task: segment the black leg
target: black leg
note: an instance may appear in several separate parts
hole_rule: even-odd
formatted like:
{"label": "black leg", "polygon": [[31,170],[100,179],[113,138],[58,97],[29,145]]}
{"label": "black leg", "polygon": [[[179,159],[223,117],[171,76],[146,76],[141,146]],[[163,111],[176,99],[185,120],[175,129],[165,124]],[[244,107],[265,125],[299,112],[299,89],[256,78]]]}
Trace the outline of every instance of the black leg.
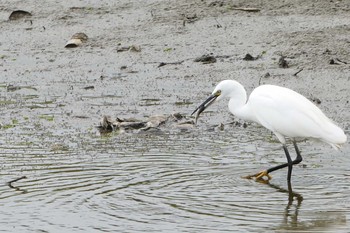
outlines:
{"label": "black leg", "polygon": [[291,161],[291,159],[288,151],[286,146],[284,145],[283,144],[283,148],[285,152],[287,159],[287,163],[283,164],[267,169],[267,173],[269,173],[283,168],[288,166],[288,175],[287,179],[290,183],[291,178],[292,168],[293,165],[296,164],[300,163],[302,160],[302,158],[299,150],[295,141],[293,141],[293,143],[297,156],[295,160]]}
{"label": "black leg", "polygon": [[297,156],[295,160],[294,159],[293,164],[299,164],[302,160],[301,154],[299,150],[295,141],[293,141],[293,143]]}
{"label": "black leg", "polygon": [[[291,179],[292,169],[294,164],[299,164],[302,160],[302,158],[299,150],[295,141],[293,139],[293,143],[297,156],[293,161],[291,160],[290,155],[286,146],[287,145],[283,145],[283,148],[285,152],[287,159],[287,163],[282,164],[268,169],[253,175],[251,175],[244,177],[250,179],[254,177],[257,179],[255,180],[263,181],[267,181],[271,179],[271,176],[268,174],[270,173],[277,170],[281,169],[288,166],[288,177],[287,175],[288,184],[290,183]],[[263,177],[266,176],[267,178],[267,180],[265,180],[261,177]]]}
{"label": "black leg", "polygon": [[283,148],[285,152],[285,154],[287,158],[288,172],[287,181],[290,182],[291,180],[292,169],[293,167],[293,163],[291,159],[287,148],[286,145],[283,145]]}

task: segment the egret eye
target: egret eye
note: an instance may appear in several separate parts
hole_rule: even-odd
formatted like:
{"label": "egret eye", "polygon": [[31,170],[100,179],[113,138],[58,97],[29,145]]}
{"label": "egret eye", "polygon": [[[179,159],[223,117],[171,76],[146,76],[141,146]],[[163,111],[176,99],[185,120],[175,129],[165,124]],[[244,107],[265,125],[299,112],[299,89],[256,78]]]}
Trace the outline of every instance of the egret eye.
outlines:
{"label": "egret eye", "polygon": [[216,91],[214,95],[216,96],[220,96],[221,94],[221,90],[217,90],[219,91]]}

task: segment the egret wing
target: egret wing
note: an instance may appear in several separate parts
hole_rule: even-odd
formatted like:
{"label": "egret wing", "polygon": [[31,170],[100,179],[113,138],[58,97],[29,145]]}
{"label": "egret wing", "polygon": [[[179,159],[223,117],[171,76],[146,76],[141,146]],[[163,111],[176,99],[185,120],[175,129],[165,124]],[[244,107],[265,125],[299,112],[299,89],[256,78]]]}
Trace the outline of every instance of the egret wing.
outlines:
{"label": "egret wing", "polygon": [[276,132],[289,137],[305,137],[322,138],[325,132],[329,131],[329,125],[331,122],[323,113],[323,112],[310,101],[303,96],[289,89],[281,87],[269,85],[263,85],[253,91],[248,102],[260,124],[274,132]]}

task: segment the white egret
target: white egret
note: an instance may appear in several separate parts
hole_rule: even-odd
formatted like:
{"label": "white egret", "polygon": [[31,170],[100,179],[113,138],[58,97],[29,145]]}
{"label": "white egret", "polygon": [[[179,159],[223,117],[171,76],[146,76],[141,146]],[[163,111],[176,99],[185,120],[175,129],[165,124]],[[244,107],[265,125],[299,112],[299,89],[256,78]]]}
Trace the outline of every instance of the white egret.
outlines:
{"label": "white egret", "polygon": [[[247,102],[247,95],[245,89],[239,82],[232,80],[224,80],[217,85],[212,93],[192,114],[197,112],[195,122],[201,113],[214,102],[225,98],[229,98],[228,108],[232,114],[244,120],[252,121],[257,123],[272,131],[282,144],[287,159],[287,163],[267,169],[256,174],[246,177],[251,178],[255,177],[258,180],[262,180],[266,176],[268,180],[272,179],[269,173],[288,166],[288,174],[287,179],[289,183],[291,178],[293,164],[297,164],[302,161],[302,157],[296,143],[296,138],[313,138],[330,144],[333,148],[337,149],[346,142],[347,138],[343,130],[333,123],[322,111],[306,98],[300,94],[290,89],[273,85],[263,85],[254,89]],[[295,160],[292,161],[287,148],[285,136],[291,138],[297,155]]]}

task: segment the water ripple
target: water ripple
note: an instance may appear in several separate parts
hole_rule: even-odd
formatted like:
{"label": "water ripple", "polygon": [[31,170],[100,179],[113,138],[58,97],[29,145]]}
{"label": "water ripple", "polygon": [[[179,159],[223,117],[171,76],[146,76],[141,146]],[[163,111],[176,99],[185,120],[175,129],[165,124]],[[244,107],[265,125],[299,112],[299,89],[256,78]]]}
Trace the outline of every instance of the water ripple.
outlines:
{"label": "water ripple", "polygon": [[[336,152],[325,148],[316,150],[307,143],[303,145],[305,157],[304,165],[296,167],[293,171],[293,180],[294,196],[290,200],[286,184],[286,170],[274,173],[271,186],[240,178],[240,177],[286,160],[278,143],[266,143],[266,136],[258,136],[255,141],[239,127],[234,132],[208,131],[202,133],[178,133],[162,135],[146,134],[117,136],[102,140],[93,136],[89,138],[92,142],[83,147],[69,147],[63,151],[51,151],[49,146],[34,147],[22,146],[4,147],[1,155],[3,184],[0,188],[1,222],[22,229],[32,229],[36,231],[54,228],[61,231],[77,232],[92,229],[99,231],[147,232],[162,231],[179,231],[183,232],[204,231],[229,232],[235,231],[260,232],[264,229],[280,231],[293,229],[311,231],[334,229],[341,230],[348,225],[345,219],[349,216],[348,178],[349,170],[344,163],[350,161],[343,157],[339,161],[324,154]],[[28,178],[13,183],[14,189],[4,183],[22,175]],[[336,223],[324,220],[328,218],[333,219]]]}

